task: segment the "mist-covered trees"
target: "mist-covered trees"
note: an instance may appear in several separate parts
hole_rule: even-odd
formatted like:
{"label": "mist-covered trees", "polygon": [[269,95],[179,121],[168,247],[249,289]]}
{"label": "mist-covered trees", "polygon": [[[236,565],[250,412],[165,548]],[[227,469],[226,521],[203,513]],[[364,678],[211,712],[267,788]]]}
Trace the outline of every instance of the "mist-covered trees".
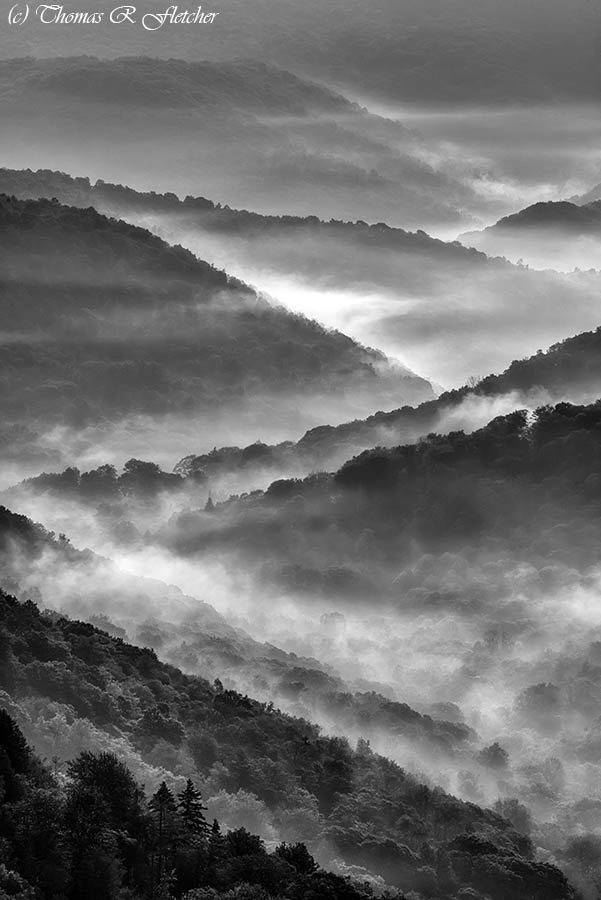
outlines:
{"label": "mist-covered trees", "polygon": [[[432,891],[450,900],[459,884],[470,885],[469,849],[463,848],[437,871],[429,863],[455,837],[467,831],[488,834],[487,857],[497,873],[501,899],[511,883],[515,900],[530,900],[532,887],[558,900],[571,899],[570,889],[556,870],[537,870],[529,860],[528,839],[517,835],[503,817],[423,786],[393,763],[362,747],[354,752],[343,739],[322,737],[317,727],[229,690],[220,689],[159,662],[152,651],[135,648],[88,625],[49,614],[0,594],[0,622],[11,679],[0,682],[0,690],[9,690],[17,705],[31,697],[42,703],[58,703],[72,717],[86,715],[100,733],[119,734],[149,759],[159,746],[178,748],[159,736],[153,747],[138,732],[138,722],[150,708],[181,723],[183,749],[196,747],[199,727],[212,743],[211,762],[204,751],[198,756],[197,776],[232,793],[240,789],[261,799],[287,837],[275,854],[267,851],[262,838],[231,821],[227,833],[205,819],[206,808],[195,777],[162,783],[145,797],[126,766],[111,752],[87,750],[73,756],[58,784],[31,754],[11,716],[0,715],[1,772],[8,798],[0,811],[0,832],[10,844],[7,866],[36,891],[34,900],[61,894],[79,900],[84,885],[91,884],[89,897],[112,900],[123,886],[141,898],[179,896],[190,890],[215,890],[218,896],[250,883],[257,896],[357,900],[370,892],[339,877],[317,870],[306,842],[383,877],[399,890]],[[522,875],[509,874],[507,853],[520,861]],[[244,796],[222,804],[232,820]],[[19,817],[22,844],[12,846],[15,816]],[[108,699],[103,705],[94,700],[99,684]],[[150,688],[160,685],[162,698],[158,703]],[[52,887],[54,893],[44,893],[43,878]],[[297,840],[298,828],[309,836],[303,841]],[[71,712],[76,701],[84,712]],[[43,646],[45,662],[36,658]]]}
{"label": "mist-covered trees", "polygon": [[[405,608],[442,605],[453,595],[458,605],[483,604],[488,596],[509,591],[510,566],[487,567],[486,575],[475,571],[482,553],[504,551],[514,561],[537,568],[531,590],[542,590],[560,576],[561,565],[583,571],[598,560],[593,523],[599,516],[601,405],[560,404],[540,408],[531,416],[523,409],[498,418],[470,434],[458,431],[443,435],[432,433],[415,444],[368,450],[345,463],[333,476],[311,475],[303,479],[279,479],[264,492],[252,492],[217,505],[210,531],[201,518],[188,517],[180,524],[175,517],[156,537],[169,547],[182,553],[227,552],[233,545],[249,565],[260,559],[263,578],[300,595],[335,591],[335,577],[343,585],[340,595],[396,597]],[[422,553],[414,553],[417,540]]]}
{"label": "mist-covered trees", "polygon": [[504,372],[477,379],[474,384],[442,393],[436,400],[427,401],[415,407],[406,406],[334,426],[324,425],[309,430],[299,441],[270,445],[258,443],[244,447],[222,447],[203,454],[186,456],[175,469],[182,475],[208,476],[215,480],[236,473],[244,473],[246,480],[256,471],[288,472],[292,475],[299,469],[336,468],[358,453],[381,445],[389,447],[416,442],[428,435],[448,429],[447,423],[466,405],[465,417],[469,420],[469,404],[486,406],[486,401],[505,395],[517,395],[514,402],[527,401],[530,393],[536,395],[542,389],[552,400],[582,396],[583,400],[596,399],[601,389],[601,327],[595,331],[585,332],[557,343],[530,357],[512,362]]}
{"label": "mist-covered trees", "polygon": [[[281,896],[280,892],[298,892],[303,881],[309,885],[318,867],[303,845],[282,845],[269,855],[260,839],[242,829],[230,831],[223,837],[216,821],[211,830],[204,819],[201,795],[190,778],[177,799],[164,781],[151,797],[146,796],[126,767],[113,754],[84,752],[70,763],[66,779],[57,782],[30,751],[17,725],[4,710],[0,710],[0,751],[5,761],[2,774],[2,788],[12,779],[10,770],[20,778],[19,795],[4,790],[0,812],[0,843],[3,859],[0,875],[0,896],[28,900],[61,897],[75,899],[116,900],[122,896],[166,900],[203,889],[207,896],[224,896],[228,890],[238,891],[237,896]],[[339,879],[340,888],[331,897],[358,900],[371,895]],[[244,886],[257,884],[257,892]]]}
{"label": "mist-covered trees", "polygon": [[[407,389],[407,399],[422,399],[432,395],[429,383],[390,363],[382,353],[366,349],[345,336],[267,302],[248,287],[178,246],[171,246],[144,229],[101,215],[94,210],[62,206],[55,200],[23,201],[0,195],[1,254],[11,276],[0,282],[0,309],[13,337],[2,346],[0,373],[11,378],[11,390],[2,399],[2,412],[8,422],[47,423],[58,421],[76,426],[133,415],[189,414],[193,411],[212,411],[216,402],[236,406],[242,398],[287,395],[308,389],[318,394],[347,391],[351,384],[377,405]],[[32,264],[42,277],[31,279]]]}

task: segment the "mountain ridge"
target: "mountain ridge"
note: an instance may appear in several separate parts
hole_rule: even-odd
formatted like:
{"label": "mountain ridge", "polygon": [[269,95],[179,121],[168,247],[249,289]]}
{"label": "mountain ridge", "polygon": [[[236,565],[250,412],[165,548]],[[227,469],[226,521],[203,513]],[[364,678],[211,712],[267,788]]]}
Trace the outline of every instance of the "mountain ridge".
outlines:
{"label": "mountain ridge", "polygon": [[352,387],[354,402],[370,407],[407,389],[411,395],[433,396],[429,383],[389,360],[379,351],[366,349],[350,338],[268,302],[254,290],[180,247],[172,247],[146,230],[102,215],[92,208],[66,207],[52,200],[22,201],[5,197],[0,202],[2,281],[1,298],[4,320],[2,377],[11,379],[12,391],[3,395],[5,424],[22,422],[27,409],[27,426],[52,421],[88,423],[116,420],[129,415],[184,414],[212,410],[220,400],[223,415],[244,403],[264,421],[270,396],[280,404],[282,419],[297,419],[296,406],[309,390],[317,405],[345,408]]}
{"label": "mountain ridge", "polygon": [[[276,811],[283,796],[290,805],[291,793],[281,794],[284,783],[296,772],[306,792],[319,786],[321,817],[325,818],[328,837],[343,856],[361,865],[371,853],[377,869],[397,887],[421,891],[425,859],[415,850],[407,852],[388,836],[395,832],[379,821],[370,839],[362,828],[344,826],[344,810],[358,812],[369,796],[365,790],[362,801],[353,781],[371,786],[372,799],[386,792],[388,809],[392,795],[403,795],[406,812],[427,810],[432,835],[437,834],[440,850],[455,856],[458,863],[474,854],[473,875],[448,877],[434,870],[434,882],[444,897],[453,897],[456,881],[496,895],[498,885],[512,884],[516,899],[567,900],[574,895],[563,875],[554,866],[532,862],[528,839],[512,831],[510,824],[496,814],[420,786],[394,765],[364,749],[356,753],[341,739],[322,738],[311,724],[293,719],[241,695],[214,686],[159,663],[152,651],[136,649],[82,622],[41,615],[32,602],[22,604],[2,592],[0,599],[3,645],[2,686],[18,705],[31,694],[62,704],[77,702],[75,717],[88,717],[100,731],[114,721],[141,748],[155,745],[159,739],[177,749],[195,735],[191,730],[202,720],[206,737],[212,737],[222,771],[231,780],[245,786]],[[280,738],[255,750],[248,740],[257,726]],[[123,700],[119,708],[103,690],[115,681],[121,684]],[[194,736],[197,763],[207,770],[205,745]],[[136,698],[135,687],[148,681],[154,684],[156,694]],[[282,787],[270,776],[270,788],[263,769],[271,757]],[[471,839],[460,837],[469,821],[475,833]],[[237,740],[237,754],[226,725]],[[485,853],[484,866],[476,864],[479,856]],[[301,768],[297,748],[303,748]],[[470,839],[477,846],[470,851]]]}

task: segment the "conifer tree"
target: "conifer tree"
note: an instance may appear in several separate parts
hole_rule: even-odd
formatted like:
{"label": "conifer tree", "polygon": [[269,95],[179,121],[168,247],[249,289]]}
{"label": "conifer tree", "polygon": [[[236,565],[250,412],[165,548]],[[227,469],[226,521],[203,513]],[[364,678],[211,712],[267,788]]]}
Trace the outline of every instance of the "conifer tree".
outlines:
{"label": "conifer tree", "polygon": [[185,788],[178,796],[178,802],[177,807],[185,832],[189,837],[196,836],[204,839],[208,838],[210,827],[205,818],[204,813],[208,808],[202,804],[202,795],[194,786],[192,780],[188,778]]}
{"label": "conifer tree", "polygon": [[149,803],[149,808],[153,818],[155,827],[152,872],[153,896],[156,896],[156,889],[165,882],[173,868],[172,863],[178,838],[177,827],[177,809],[174,796],[167,786],[164,780],[157,791],[152,797]]}
{"label": "conifer tree", "polygon": [[208,874],[211,881],[215,879],[217,868],[224,858],[225,854],[225,841],[218,821],[214,818],[210,831],[208,843]]}

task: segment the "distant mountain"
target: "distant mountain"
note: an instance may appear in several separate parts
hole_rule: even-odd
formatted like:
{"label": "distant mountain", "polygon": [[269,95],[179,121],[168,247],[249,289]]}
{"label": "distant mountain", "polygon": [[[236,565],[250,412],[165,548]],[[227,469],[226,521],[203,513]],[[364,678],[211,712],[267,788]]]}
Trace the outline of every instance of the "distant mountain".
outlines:
{"label": "distant mountain", "polygon": [[[369,594],[375,598],[379,583],[383,599],[397,596],[393,573],[411,566],[416,553],[460,553],[467,540],[486,557],[490,541],[507,541],[518,558],[537,559],[542,567],[550,554],[567,564],[593,565],[596,551],[592,533],[581,539],[575,536],[587,525],[587,509],[598,515],[598,462],[595,454],[599,437],[600,401],[590,406],[573,406],[567,403],[541,407],[530,419],[525,409],[499,417],[471,434],[458,430],[445,435],[432,433],[415,444],[368,450],[345,463],[334,475],[314,474],[302,479],[279,479],[265,491],[256,491],[218,503],[216,516],[188,515],[165,524],[156,537],[184,555],[215,553],[233,547],[248,560],[276,572],[278,559],[292,579],[310,596],[315,592],[312,572],[338,567],[345,569],[350,587],[357,579],[358,595],[363,597],[362,579],[371,579]],[[574,536],[567,539],[562,529],[552,528],[570,514],[574,519]],[[520,520],[531,540],[513,547],[513,534]],[[488,588],[479,583],[474,601],[487,604]],[[471,598],[466,594],[459,600],[469,608]],[[350,598],[353,591],[343,586],[341,593]],[[414,602],[425,603],[426,599],[416,594]],[[302,587],[303,569],[308,580]],[[572,443],[580,452],[571,454]],[[566,477],[554,482],[561,471]],[[516,506],[508,505],[509,494]]]}
{"label": "distant mountain", "polygon": [[76,426],[115,422],[131,415],[191,417],[219,408],[216,419],[243,409],[259,431],[278,407],[288,428],[299,427],[298,402],[315,422],[322,418],[324,408],[335,409],[338,417],[345,408],[369,408],[389,404],[404,394],[410,401],[433,395],[429,383],[388,360],[384,355],[266,301],[242,283],[177,247],[171,247],[145,230],[103,216],[90,208],[84,210],[62,206],[56,201],[22,201],[1,197],[0,216],[2,278],[0,301],[3,317],[1,373],[9,387],[0,402],[5,424],[19,423],[30,428],[58,423]]}
{"label": "distant mountain", "polygon": [[536,203],[511,216],[506,216],[495,224],[485,228],[484,232],[476,231],[471,231],[461,235],[460,239],[464,244],[469,240],[477,241],[480,235],[490,235],[522,229],[526,231],[530,229],[556,230],[577,235],[596,234],[601,234],[601,200],[584,204],[577,204],[565,200],[545,203]]}
{"label": "distant mountain", "polygon": [[[495,225],[485,229],[486,233],[516,229],[558,229],[562,231],[571,231],[578,235],[601,233],[601,201],[592,202],[584,205],[579,205],[566,201],[557,202],[543,202],[535,204],[513,215],[508,216],[502,219]],[[471,233],[463,237],[469,237]]]}
{"label": "distant mountain", "polygon": [[287,441],[273,446],[258,442],[245,447],[221,447],[206,453],[188,455],[177,464],[175,471],[185,476],[201,477],[222,493],[232,487],[238,491],[261,485],[271,475],[300,476],[308,472],[336,468],[352,456],[375,446],[389,447],[418,440],[435,431],[441,433],[462,428],[468,432],[482,425],[501,403],[512,407],[529,406],[566,399],[578,401],[595,399],[601,395],[601,327],[593,332],[587,332],[565,340],[532,357],[515,361],[501,374],[487,376],[474,385],[443,393],[435,400],[427,401],[417,407],[406,407],[386,412],[378,412],[362,420],[354,420],[337,426],[323,425],[311,429],[297,442]]}
{"label": "distant mountain", "polygon": [[[186,196],[182,201],[175,193],[140,192],[129,187],[98,180],[93,184],[87,177],[73,177],[60,171],[0,168],[0,191],[24,199],[57,198],[61,203],[84,208],[92,206],[105,215],[118,217],[144,227],[155,227],[164,238],[172,231],[172,236],[180,240],[186,235],[191,238],[195,229],[200,233],[249,242],[254,255],[270,254],[268,242],[274,239],[285,249],[278,252],[292,253],[292,247],[314,235],[318,244],[334,242],[346,243],[350,249],[360,249],[364,253],[386,251],[401,255],[406,268],[410,263],[412,255],[421,257],[424,262],[430,255],[451,266],[466,267],[488,263],[484,254],[468,250],[457,242],[446,242],[432,237],[421,230],[413,232],[379,223],[370,226],[363,221],[322,220],[316,216],[268,215],[216,203],[204,197]],[[314,253],[306,263],[306,271],[313,271],[315,277],[327,273],[327,256],[322,250],[321,259],[316,260]],[[293,266],[302,265],[301,253],[293,254]],[[351,271],[348,277],[358,281],[358,272]],[[364,279],[368,284],[372,274],[368,271]],[[356,266],[367,265],[363,256]]]}
{"label": "distant mountain", "polygon": [[[502,374],[487,376],[475,384],[444,393],[415,407],[406,406],[337,425],[323,424],[310,429],[297,441],[287,440],[274,445],[258,440],[246,446],[223,446],[183,457],[173,469],[179,479],[159,472],[158,467],[148,464],[149,480],[143,488],[155,494],[165,490],[200,490],[204,504],[208,491],[223,500],[230,494],[264,487],[277,477],[302,477],[311,472],[336,469],[356,454],[375,447],[392,447],[418,441],[433,432],[446,433],[460,428],[469,432],[481,427],[497,412],[522,406],[534,407],[563,400],[578,402],[594,400],[601,395],[601,332],[600,328],[569,338],[529,358],[514,361]],[[74,483],[73,469],[61,473],[40,475],[14,487],[8,495],[17,501],[28,494],[38,497],[49,491],[65,497],[75,492],[80,501],[87,504],[100,497],[105,501],[113,499],[124,476],[118,479],[116,472],[107,478],[88,473]]]}
{"label": "distant mountain", "polygon": [[209,114],[223,111],[246,110],[249,115],[270,115],[345,114],[359,109],[343,97],[324,86],[300,78],[280,68],[257,61],[191,62],[180,59],[163,60],[140,56],[108,61],[91,56],[78,57],[0,60],[0,84],[11,84],[10,90],[3,95],[3,104],[16,104],[50,95],[60,103],[85,102],[112,104],[140,109],[203,109]]}
{"label": "distant mountain", "polygon": [[[598,100],[599,73],[595,42],[599,27],[599,9],[585,0],[576,0],[568,9],[559,1],[532,0],[526,5],[510,0],[501,5],[493,1],[455,0],[452,5],[436,0],[378,0],[367,18],[362,0],[335,0],[326,7],[317,0],[306,0],[301,8],[292,0],[283,0],[276,5],[270,0],[255,0],[251,8],[245,0],[231,0],[227,7],[203,7],[221,9],[214,25],[181,27],[167,23],[153,34],[143,29],[140,23],[116,27],[108,21],[109,5],[100,2],[94,9],[105,10],[104,21],[92,26],[43,25],[32,14],[25,29],[9,29],[2,47],[3,55],[63,55],[95,52],[104,57],[147,54],[198,60],[199,55],[224,59],[249,56],[277,60],[279,64],[388,103],[426,102],[439,107],[451,104],[518,104],[567,100],[574,103]],[[165,13],[166,7],[157,0],[149,0],[143,12]]]}
{"label": "distant mountain", "polygon": [[601,183],[594,186],[582,195],[576,195],[570,198],[570,202],[580,205],[586,205],[590,203],[596,202],[601,200]]}
{"label": "distant mountain", "polygon": [[0,173],[0,188],[21,198],[55,197],[65,203],[94,208],[148,229],[172,243],[180,243],[200,257],[333,326],[387,352],[440,383],[451,387],[483,372],[504,369],[512,359],[530,355],[540,347],[560,340],[567,334],[597,326],[599,317],[596,299],[600,278],[593,273],[563,275],[532,271],[453,242],[438,241],[421,230],[413,232],[380,222],[370,225],[363,221],[323,220],[317,216],[269,215],[230,207],[206,198],[135,191],[128,187],[67,176],[61,172],[2,169]]}
{"label": "distant mountain", "polygon": [[133,56],[110,59],[70,55],[59,57],[0,59],[0,114],[11,131],[12,146],[21,146],[23,165],[73,168],[109,180],[116,180],[142,187],[196,194],[210,192],[229,204],[258,206],[267,212],[305,214],[318,212],[326,217],[362,215],[378,220],[385,215],[421,225],[434,221],[460,221],[462,208],[478,198],[470,186],[424,161],[420,137],[399,122],[375,115],[325,86],[262,62],[211,59],[201,62]]}
{"label": "distant mountain", "polygon": [[568,201],[537,203],[515,214],[506,217],[482,231],[470,232],[460,235],[459,240],[466,246],[475,248],[490,255],[505,256],[513,261],[520,259],[538,267],[554,268],[572,264],[582,267],[601,268],[601,199],[580,204]]}
{"label": "distant mountain", "polygon": [[390,294],[409,291],[430,292],[441,279],[440,268],[444,267],[444,278],[462,277],[495,267],[483,254],[467,249],[457,242],[448,243],[431,237],[423,231],[412,232],[380,222],[372,225],[362,221],[322,220],[316,216],[268,215],[222,205],[204,197],[186,196],[182,201],[173,193],[140,192],[126,186],[97,181],[48,170],[13,170],[0,168],[0,191],[23,199],[56,198],[62,203],[84,208],[92,206],[105,215],[117,217],[153,231],[171,243],[180,243],[228,270],[232,267],[252,272],[259,284],[264,277],[277,272],[308,281],[314,288],[364,290],[384,289]]}

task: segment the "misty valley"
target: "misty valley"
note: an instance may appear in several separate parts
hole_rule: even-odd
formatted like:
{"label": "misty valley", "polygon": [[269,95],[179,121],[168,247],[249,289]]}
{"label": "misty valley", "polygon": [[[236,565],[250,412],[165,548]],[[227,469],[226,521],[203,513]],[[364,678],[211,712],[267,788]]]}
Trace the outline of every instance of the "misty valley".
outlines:
{"label": "misty valley", "polygon": [[[83,13],[98,17],[92,29],[30,21],[0,36],[0,900],[600,900],[601,882],[601,168],[594,34],[601,34],[601,17],[592,4],[508,0],[377,0],[368,16],[360,0],[233,0],[216,6],[210,29],[115,27],[105,3]],[[143,10],[154,22],[166,14],[154,0]]]}

